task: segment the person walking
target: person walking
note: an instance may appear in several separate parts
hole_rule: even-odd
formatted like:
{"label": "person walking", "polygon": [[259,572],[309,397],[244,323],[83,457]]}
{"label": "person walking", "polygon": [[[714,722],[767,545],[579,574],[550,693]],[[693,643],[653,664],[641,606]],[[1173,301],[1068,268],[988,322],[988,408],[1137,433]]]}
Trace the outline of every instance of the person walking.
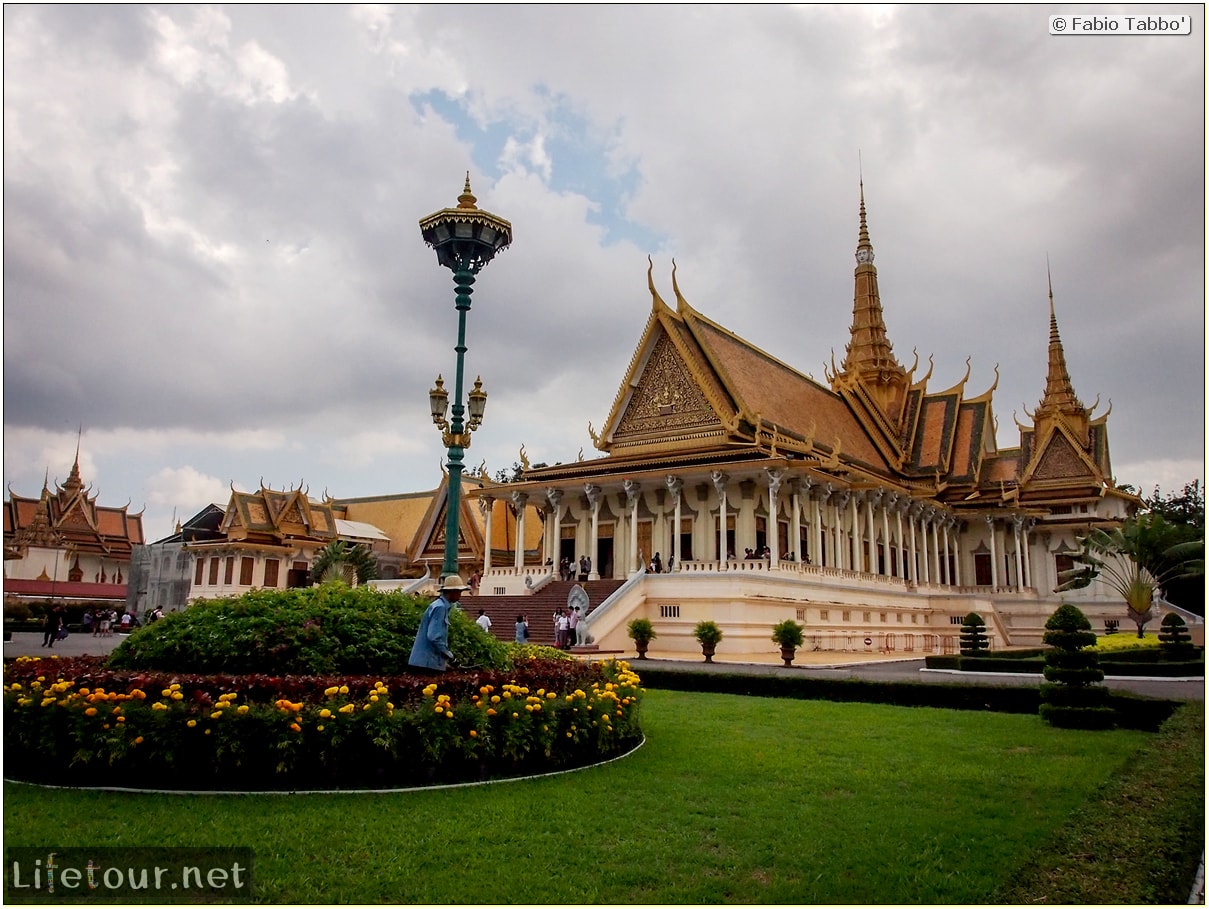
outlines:
{"label": "person walking", "polygon": [[443,582],[438,597],[432,601],[423,614],[408,661],[411,667],[424,671],[443,672],[454,657],[448,645],[449,613],[469,587],[458,574],[446,576]]}
{"label": "person walking", "polygon": [[62,610],[61,606],[54,606],[46,615],[43,622],[44,638],[43,642],[41,646],[53,648],[55,642],[58,638],[58,634],[64,626]]}

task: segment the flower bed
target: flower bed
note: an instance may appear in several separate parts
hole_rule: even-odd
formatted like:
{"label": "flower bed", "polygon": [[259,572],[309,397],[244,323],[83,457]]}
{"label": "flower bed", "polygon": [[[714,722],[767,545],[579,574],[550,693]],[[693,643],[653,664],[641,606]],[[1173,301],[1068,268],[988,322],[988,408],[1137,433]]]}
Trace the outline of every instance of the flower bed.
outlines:
{"label": "flower bed", "polygon": [[107,670],[97,658],[61,659],[22,658],[6,667],[4,692],[6,777],[64,785],[200,790],[283,790],[389,788],[502,777],[592,764],[627,750],[641,739],[639,679],[622,660],[590,664],[557,660],[521,660],[509,671],[484,670],[425,677],[199,675]]}

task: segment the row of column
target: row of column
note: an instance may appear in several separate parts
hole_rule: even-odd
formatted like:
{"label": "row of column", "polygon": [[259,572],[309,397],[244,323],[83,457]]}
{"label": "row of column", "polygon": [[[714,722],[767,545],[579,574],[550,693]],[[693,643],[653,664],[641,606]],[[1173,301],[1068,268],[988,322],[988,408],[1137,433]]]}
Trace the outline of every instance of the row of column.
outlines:
{"label": "row of column", "polygon": [[[959,518],[943,506],[882,488],[856,490],[808,477],[791,478],[786,484],[784,468],[769,468],[767,539],[772,569],[780,566],[779,521],[783,486],[792,498],[788,504],[792,562],[804,562],[801,546],[803,521],[807,529],[807,555],[813,564],[865,573],[908,578],[922,584],[962,585]],[[985,515],[990,544],[993,587],[999,587],[999,526],[1007,524],[1014,535],[1017,587],[1030,586],[1032,575],[1027,537],[1035,522],[1022,515]],[[546,522],[542,561],[558,562],[564,506],[564,490],[551,487],[545,493],[546,508],[537,509]],[[622,485],[629,536],[627,574],[638,570],[638,514],[643,492],[640,482],[626,478]],[[583,488],[589,508],[588,554],[592,561],[591,578],[599,577],[598,539],[603,490],[598,484],[586,483]],[[709,475],[718,500],[717,551],[720,563],[726,561],[730,477],[717,469]],[[679,566],[684,480],[669,474],[664,481],[672,502],[671,559]],[[531,496],[518,490],[510,494],[516,517],[515,571],[524,570],[525,510]],[[491,569],[492,498],[483,496],[486,540],[483,568],[485,573]],[[878,543],[882,545],[883,559],[878,559]]]}

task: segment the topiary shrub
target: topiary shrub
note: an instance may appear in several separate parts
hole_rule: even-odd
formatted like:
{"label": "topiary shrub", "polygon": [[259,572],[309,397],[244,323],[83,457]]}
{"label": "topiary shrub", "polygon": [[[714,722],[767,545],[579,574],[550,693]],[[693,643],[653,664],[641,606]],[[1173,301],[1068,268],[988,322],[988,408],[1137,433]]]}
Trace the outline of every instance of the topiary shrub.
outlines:
{"label": "topiary shrub", "polygon": [[986,633],[986,625],[982,617],[977,612],[971,612],[963,619],[960,635],[960,652],[962,656],[975,656],[989,652],[989,639]]}
{"label": "topiary shrub", "polygon": [[[407,661],[427,600],[341,584],[325,584],[317,587],[283,590],[255,590],[239,597],[203,601],[135,631],[110,654],[109,665],[116,669],[154,669],[196,673],[343,674],[393,674],[407,672]],[[450,612],[449,643],[460,668],[504,668],[510,665],[506,645],[476,625],[460,608]]]}
{"label": "topiary shrub", "polygon": [[1051,648],[1046,654],[1043,673],[1046,680],[1041,686],[1040,717],[1051,725],[1063,728],[1096,729],[1112,728],[1115,724],[1115,711],[1105,705],[1110,691],[1101,684],[1105,675],[1098,665],[1099,655],[1093,648],[1096,643],[1096,637],[1086,616],[1075,606],[1063,603],[1046,623],[1043,639]]}
{"label": "topiary shrub", "polygon": [[1186,622],[1177,613],[1168,613],[1162,620],[1159,635],[1160,649],[1164,659],[1187,660],[1191,658],[1195,650],[1190,633],[1187,628]]}

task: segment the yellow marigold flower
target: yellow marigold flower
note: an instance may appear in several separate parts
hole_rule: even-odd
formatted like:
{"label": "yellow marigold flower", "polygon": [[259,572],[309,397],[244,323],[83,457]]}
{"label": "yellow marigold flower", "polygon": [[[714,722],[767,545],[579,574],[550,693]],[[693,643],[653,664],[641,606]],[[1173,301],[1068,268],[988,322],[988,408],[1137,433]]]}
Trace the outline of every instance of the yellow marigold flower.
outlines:
{"label": "yellow marigold flower", "polygon": [[478,736],[477,735],[477,731],[473,729],[472,728],[469,732],[469,736],[473,738]]}
{"label": "yellow marigold flower", "polygon": [[138,736],[133,740],[133,744],[140,744],[144,741],[144,737],[140,736]]}
{"label": "yellow marigold flower", "polygon": [[483,686],[479,688],[479,693],[484,696],[489,694],[491,690],[489,686]]}
{"label": "yellow marigold flower", "polygon": [[325,728],[324,725],[320,724],[315,728],[320,732],[323,732]]}
{"label": "yellow marigold flower", "polygon": [[347,685],[341,685],[338,690],[340,694],[347,694],[349,691]]}
{"label": "yellow marigold flower", "polygon": [[395,705],[391,702],[387,702],[387,708],[389,711],[393,711]]}
{"label": "yellow marigold flower", "polygon": [[159,701],[153,703],[151,709],[154,710],[160,710],[160,711],[169,709],[166,705]]}
{"label": "yellow marigold flower", "polygon": [[512,717],[513,719],[517,719],[520,715],[516,712],[512,712]]}
{"label": "yellow marigold flower", "polygon": [[182,700],[184,696],[180,691],[173,691],[171,694],[171,698],[174,700]]}
{"label": "yellow marigold flower", "polygon": [[182,686],[178,683],[174,683],[169,686],[171,691],[179,691]]}
{"label": "yellow marigold flower", "polygon": [[214,710],[210,715],[210,719],[219,719],[222,715],[222,710]]}
{"label": "yellow marigold flower", "polygon": [[291,723],[289,728],[293,731],[298,732],[302,732],[301,726],[297,723]]}
{"label": "yellow marigold flower", "polygon": [[237,713],[241,714],[245,714],[250,708],[246,705],[242,705],[237,708]]}
{"label": "yellow marigold flower", "polygon": [[195,719],[191,719],[187,721],[187,727],[191,728],[196,727],[197,723]]}
{"label": "yellow marigold flower", "polygon": [[370,702],[375,703],[379,702],[379,696],[376,694],[371,694],[369,698]]}
{"label": "yellow marigold flower", "polygon": [[120,715],[122,708],[119,706],[112,708],[114,709],[110,712],[114,715]]}
{"label": "yellow marigold flower", "polygon": [[332,686],[324,690],[325,696],[329,697],[333,696],[339,692],[338,686]]}
{"label": "yellow marigold flower", "polygon": [[348,714],[354,712],[355,708],[355,704],[349,703],[340,708],[338,712]]}
{"label": "yellow marigold flower", "polygon": [[497,715],[496,709],[492,708],[488,708],[487,713],[488,716],[493,716]]}
{"label": "yellow marigold flower", "polygon": [[131,692],[131,696],[137,699],[142,700],[146,699],[146,694],[140,689],[135,689]]}
{"label": "yellow marigold flower", "polygon": [[441,704],[434,705],[434,712],[440,714],[444,712],[444,708]]}
{"label": "yellow marigold flower", "polygon": [[78,690],[80,695],[87,695],[91,692],[89,688],[85,687]]}
{"label": "yellow marigold flower", "polygon": [[209,728],[205,728],[207,729],[204,729],[204,734],[206,735],[210,735],[211,731]]}
{"label": "yellow marigold flower", "polygon": [[332,712],[328,709],[325,708],[320,711],[319,716],[326,719],[332,716]]}
{"label": "yellow marigold flower", "polygon": [[18,683],[14,683],[10,686],[10,690],[14,691],[18,691],[22,690],[22,686]]}
{"label": "yellow marigold flower", "polygon": [[116,718],[116,722],[120,723],[124,723],[126,719],[124,716],[119,716]]}
{"label": "yellow marigold flower", "polygon": [[556,698],[557,696],[555,692],[551,691],[546,694],[546,699],[552,700]]}
{"label": "yellow marigold flower", "polygon": [[496,704],[500,702],[500,697],[497,695],[495,695],[491,697],[491,702],[492,704]]}
{"label": "yellow marigold flower", "polygon": [[97,710],[93,707],[89,707],[83,712],[87,716],[93,716],[97,715]]}
{"label": "yellow marigold flower", "polygon": [[571,732],[567,732],[566,735],[567,738],[571,738],[572,737],[572,733]]}
{"label": "yellow marigold flower", "polygon": [[106,730],[111,729],[110,724],[106,723],[104,723],[102,728]]}
{"label": "yellow marigold flower", "polygon": [[[163,689],[160,694],[164,697],[169,697],[172,695],[172,691],[169,689]],[[81,689],[82,693],[86,693],[84,689]]]}
{"label": "yellow marigold flower", "polygon": [[452,711],[451,710],[447,710],[446,709],[445,714],[448,718],[452,718],[454,715]]}

